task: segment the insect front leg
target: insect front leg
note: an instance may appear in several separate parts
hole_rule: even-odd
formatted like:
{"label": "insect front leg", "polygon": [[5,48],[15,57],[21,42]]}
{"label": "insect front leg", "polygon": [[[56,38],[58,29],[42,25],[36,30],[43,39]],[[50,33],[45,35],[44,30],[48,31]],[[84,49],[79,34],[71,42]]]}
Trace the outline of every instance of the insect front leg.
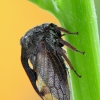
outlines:
{"label": "insect front leg", "polygon": [[78,35],[78,32],[73,32],[75,33],[70,32],[67,30],[61,27],[57,27],[59,30],[68,34],[73,34]]}

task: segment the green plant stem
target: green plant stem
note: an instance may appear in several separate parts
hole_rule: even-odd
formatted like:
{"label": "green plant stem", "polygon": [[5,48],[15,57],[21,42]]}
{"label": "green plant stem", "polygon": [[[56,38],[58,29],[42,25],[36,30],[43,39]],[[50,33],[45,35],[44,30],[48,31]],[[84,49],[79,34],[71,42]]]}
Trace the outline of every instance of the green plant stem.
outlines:
{"label": "green plant stem", "polygon": [[70,76],[72,88],[72,94],[73,100],[100,100],[100,53],[99,36],[98,31],[97,20],[95,10],[94,1],[92,0],[28,0],[32,2],[33,2],[42,8],[52,13],[59,21],[62,27],[72,32],[79,32],[79,35],[66,35],[66,37],[67,41],[77,48],[78,50],[85,51],[85,54],[83,55],[81,54],[68,49],[68,56],[71,62],[78,74],[82,75],[82,78],[78,78],[73,71],[69,71],[71,72],[71,78]]}

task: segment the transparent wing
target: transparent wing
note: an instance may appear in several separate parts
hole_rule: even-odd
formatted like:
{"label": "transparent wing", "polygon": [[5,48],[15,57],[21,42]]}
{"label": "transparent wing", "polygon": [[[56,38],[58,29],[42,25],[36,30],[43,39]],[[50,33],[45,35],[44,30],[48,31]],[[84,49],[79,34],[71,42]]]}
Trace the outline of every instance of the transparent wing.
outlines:
{"label": "transparent wing", "polygon": [[39,91],[42,95],[44,99],[45,100],[69,100],[69,95],[70,95],[68,86],[67,75],[66,68],[64,62],[62,58],[58,53],[53,51],[45,42],[40,42],[38,46],[38,52],[35,58],[35,59],[34,61],[34,56],[30,59],[32,63],[37,74],[37,86]]}

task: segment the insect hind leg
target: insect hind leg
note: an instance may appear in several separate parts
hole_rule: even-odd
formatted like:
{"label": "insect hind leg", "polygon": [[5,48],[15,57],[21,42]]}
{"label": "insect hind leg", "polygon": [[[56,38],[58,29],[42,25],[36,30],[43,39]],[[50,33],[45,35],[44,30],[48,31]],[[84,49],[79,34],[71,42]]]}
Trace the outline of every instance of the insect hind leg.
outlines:
{"label": "insect hind leg", "polygon": [[80,79],[81,77],[82,76],[78,74],[72,65],[70,61],[65,54],[61,48],[57,47],[56,48],[57,52],[61,54],[68,64],[69,66]]}

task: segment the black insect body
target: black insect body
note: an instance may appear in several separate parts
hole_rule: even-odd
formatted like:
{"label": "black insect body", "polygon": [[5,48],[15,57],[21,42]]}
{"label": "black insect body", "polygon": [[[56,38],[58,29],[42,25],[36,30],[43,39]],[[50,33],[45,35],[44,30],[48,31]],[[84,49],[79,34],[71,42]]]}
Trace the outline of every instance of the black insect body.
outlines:
{"label": "black insect body", "polygon": [[[81,52],[75,49],[72,45],[65,41],[61,38],[62,36],[61,31],[65,32],[69,34],[79,34],[77,33],[71,33],[68,31],[52,23],[48,24],[48,23],[44,24],[40,25],[42,26],[36,26],[36,27],[29,30],[21,39],[21,47],[22,45],[21,54],[21,61],[24,68],[35,90],[39,95],[42,99],[49,100],[70,100],[70,96],[68,84],[67,77],[67,70],[64,62],[64,58],[66,60],[70,67],[78,76],[78,77],[82,77],[81,76],[77,74],[69,60],[65,54],[66,53],[63,49],[62,47],[65,45],[72,49],[73,50],[81,53],[84,54],[84,52]],[[33,66],[33,69],[29,67],[28,60],[29,59]],[[37,85],[36,83],[37,81]]]}

